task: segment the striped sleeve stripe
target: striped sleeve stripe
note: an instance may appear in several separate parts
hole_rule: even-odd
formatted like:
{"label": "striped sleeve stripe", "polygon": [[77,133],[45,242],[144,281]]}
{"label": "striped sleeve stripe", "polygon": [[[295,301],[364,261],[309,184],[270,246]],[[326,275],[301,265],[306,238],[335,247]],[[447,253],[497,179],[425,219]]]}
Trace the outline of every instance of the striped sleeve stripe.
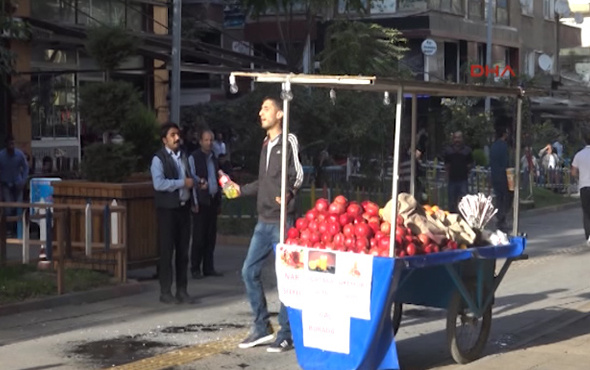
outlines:
{"label": "striped sleeve stripe", "polygon": [[299,146],[297,138],[295,135],[290,133],[288,136],[288,140],[291,145],[292,152],[294,164],[296,172],[296,179],[294,184],[294,188],[299,189],[303,182],[304,175],[302,166],[300,162],[299,155],[298,150],[299,152]]}

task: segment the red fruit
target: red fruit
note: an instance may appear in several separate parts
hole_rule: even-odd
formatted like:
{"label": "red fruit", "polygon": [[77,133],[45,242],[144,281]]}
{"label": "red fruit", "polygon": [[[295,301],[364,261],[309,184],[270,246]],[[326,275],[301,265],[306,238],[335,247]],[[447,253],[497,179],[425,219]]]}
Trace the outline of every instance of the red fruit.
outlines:
{"label": "red fruit", "polygon": [[406,252],[408,256],[413,256],[416,254],[417,250],[417,248],[415,244],[413,243],[411,243],[406,246]]}
{"label": "red fruit", "polygon": [[328,218],[328,216],[327,212],[322,212],[317,214],[317,221],[319,222],[323,222],[327,220]]}
{"label": "red fruit", "polygon": [[344,196],[340,195],[338,195],[334,200],[334,202],[342,205],[345,206],[347,205],[348,201]]}
{"label": "red fruit", "polygon": [[368,221],[370,222],[368,224],[369,226],[373,232],[373,233],[380,232],[380,224],[377,222]]}
{"label": "red fruit", "polygon": [[299,231],[296,229],[298,228],[290,227],[287,233],[287,237],[290,239],[295,239],[299,237]]}
{"label": "red fruit", "polygon": [[355,225],[355,235],[358,237],[365,238],[370,237],[372,233],[371,229],[368,224],[362,223],[358,223],[360,224]]}
{"label": "red fruit", "polygon": [[365,222],[365,221],[362,216],[355,216],[353,222],[355,224],[361,223]]}
{"label": "red fruit", "polygon": [[347,250],[354,248],[356,241],[354,237],[346,237],[344,242],[344,246],[345,246]]}
{"label": "red fruit", "polygon": [[325,249],[334,250],[335,250],[335,248],[333,242],[329,242],[331,243],[324,243]]}
{"label": "red fruit", "polygon": [[317,221],[313,220],[308,223],[308,229],[312,231],[318,231],[319,225]]}
{"label": "red fruit", "polygon": [[375,248],[378,244],[378,240],[375,238],[371,238],[369,242],[371,248]]}
{"label": "red fruit", "polygon": [[388,236],[383,236],[379,241],[379,249],[382,250],[389,250],[390,245],[390,237]]}
{"label": "red fruit", "polygon": [[319,243],[321,241],[321,237],[320,233],[316,232],[312,232],[310,237],[310,241],[313,243]]}
{"label": "red fruit", "polygon": [[395,239],[396,246],[403,247],[404,242],[403,238],[396,236]]}
{"label": "red fruit", "polygon": [[367,221],[373,216],[367,212],[365,212],[362,214],[362,218],[366,221]]}
{"label": "red fruit", "polygon": [[357,252],[363,251],[364,250],[369,247],[369,240],[366,238],[365,238],[362,237],[357,239],[355,244]]}
{"label": "red fruit", "polygon": [[329,204],[328,200],[321,198],[317,200],[314,208],[319,212],[326,212],[328,208]]}
{"label": "red fruit", "polygon": [[426,245],[428,246],[424,247],[424,252],[425,254],[429,254],[433,253],[433,250],[432,245]]}
{"label": "red fruit", "polygon": [[323,234],[322,235],[322,242],[325,244],[331,243],[333,239],[333,236],[327,233]]}
{"label": "red fruit", "polygon": [[309,222],[307,218],[300,218],[296,220],[296,224],[295,225],[297,229],[302,230],[307,228]]}
{"label": "red fruit", "polygon": [[369,201],[366,201],[362,203],[362,207],[367,214],[368,212],[370,216],[378,216],[379,214],[379,207],[378,205],[374,203]]}
{"label": "red fruit", "polygon": [[332,235],[333,236],[339,233],[340,231],[340,227],[339,223],[335,222],[330,222],[328,225],[328,231],[327,229],[328,234]]}
{"label": "red fruit", "polygon": [[404,227],[398,226],[396,228],[395,236],[398,237],[404,238],[406,235],[406,229]]}
{"label": "red fruit", "polygon": [[285,242],[285,244],[292,245],[296,245],[298,244],[298,240],[295,238],[288,238]]}
{"label": "red fruit", "polygon": [[382,232],[387,235],[389,235],[391,231],[391,225],[389,222],[385,221],[384,220],[382,224],[381,222],[380,228],[381,232]]}
{"label": "red fruit", "polygon": [[328,212],[331,214],[339,215],[343,213],[345,209],[343,205],[339,203],[333,202],[329,207]]}
{"label": "red fruit", "polygon": [[375,237],[378,241],[379,240],[385,236],[387,236],[379,230],[380,231],[375,232]]}
{"label": "red fruit", "polygon": [[326,222],[320,222],[318,226],[318,232],[322,234],[326,234],[328,232],[328,228],[329,224]]}
{"label": "red fruit", "polygon": [[331,214],[328,217],[328,221],[332,223],[339,223],[339,215]]}
{"label": "red fruit", "polygon": [[346,226],[345,225],[350,223],[353,222],[353,218],[349,215],[345,213],[339,216],[339,222],[342,227]]}
{"label": "red fruit", "polygon": [[350,224],[348,224],[343,227],[342,231],[345,236],[348,237],[354,236],[355,232],[355,228],[354,225]]}
{"label": "red fruit", "polygon": [[434,244],[432,244],[433,253],[437,253],[440,252],[440,249],[438,245]]}
{"label": "red fruit", "polygon": [[347,214],[354,217],[355,216],[362,215],[363,211],[360,205],[359,205],[355,203],[352,203],[347,207],[346,212]]}
{"label": "red fruit", "polygon": [[306,241],[310,240],[312,231],[308,229],[304,229],[306,230],[301,230],[300,234],[300,238],[302,241]]}
{"label": "red fruit", "polygon": [[458,247],[458,243],[453,240],[449,240],[447,244],[451,249],[457,249]]}
{"label": "red fruit", "polygon": [[320,242],[316,242],[313,244],[313,248],[320,249],[324,249],[324,247],[322,243]]}
{"label": "red fruit", "polygon": [[430,239],[428,235],[424,234],[420,234],[417,236],[420,242],[424,245],[426,245],[430,244]]}
{"label": "red fruit", "polygon": [[412,229],[408,227],[406,229],[406,234],[409,235],[413,235]]}
{"label": "red fruit", "polygon": [[402,250],[401,252],[400,250],[399,257],[401,258],[405,257],[407,254],[406,252]]}
{"label": "red fruit", "polygon": [[396,219],[396,224],[399,226],[403,226],[404,224],[404,218],[400,215],[398,215]]}
{"label": "red fruit", "polygon": [[335,248],[337,248],[344,245],[344,242],[346,238],[344,234],[340,233],[339,233],[335,235],[333,239],[333,244]]}
{"label": "red fruit", "polygon": [[305,217],[308,221],[312,221],[316,219],[318,214],[318,212],[316,210],[312,209],[307,212]]}

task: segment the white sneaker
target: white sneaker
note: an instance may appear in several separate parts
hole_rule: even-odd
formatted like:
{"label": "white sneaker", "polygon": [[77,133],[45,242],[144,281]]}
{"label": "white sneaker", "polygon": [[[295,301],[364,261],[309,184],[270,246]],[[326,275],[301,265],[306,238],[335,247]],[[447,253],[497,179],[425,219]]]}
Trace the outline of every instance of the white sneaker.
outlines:
{"label": "white sneaker", "polygon": [[590,245],[590,237],[589,237],[586,243],[589,247]]}

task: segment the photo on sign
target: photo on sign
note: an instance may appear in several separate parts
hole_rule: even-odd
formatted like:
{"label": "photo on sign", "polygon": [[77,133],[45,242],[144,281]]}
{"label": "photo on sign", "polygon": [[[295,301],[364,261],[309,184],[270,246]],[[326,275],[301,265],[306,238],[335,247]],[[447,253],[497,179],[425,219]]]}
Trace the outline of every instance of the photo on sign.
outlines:
{"label": "photo on sign", "polygon": [[295,247],[297,248],[288,247],[284,245],[279,245],[279,255],[282,262],[284,266],[294,269],[299,270],[304,268],[304,256],[305,252],[303,248]]}
{"label": "photo on sign", "polygon": [[308,258],[308,266],[310,271],[329,273],[334,274],[336,271],[335,267],[336,263],[336,254],[332,252],[316,251],[310,251]]}

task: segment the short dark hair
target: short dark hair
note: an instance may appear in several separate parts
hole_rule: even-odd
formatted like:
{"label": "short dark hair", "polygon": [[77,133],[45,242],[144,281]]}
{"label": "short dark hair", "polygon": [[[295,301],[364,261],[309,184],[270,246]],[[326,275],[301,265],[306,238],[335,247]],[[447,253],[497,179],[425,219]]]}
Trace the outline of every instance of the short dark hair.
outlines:
{"label": "short dark hair", "polygon": [[168,134],[169,131],[174,128],[180,131],[180,128],[176,123],[172,122],[167,122],[161,126],[160,137],[161,139],[165,138]]}
{"label": "short dark hair", "polygon": [[215,134],[214,131],[208,128],[205,128],[201,130],[199,137],[200,140],[202,140],[204,134],[206,133],[210,133],[212,135],[213,139],[215,138]]}
{"label": "short dark hair", "polygon": [[270,96],[266,96],[263,100],[263,102],[267,101],[271,101],[275,106],[277,109],[282,111],[282,109],[283,109],[279,99]]}
{"label": "short dark hair", "polygon": [[496,132],[496,138],[500,138],[507,134],[507,128],[503,126],[497,126],[495,130]]}

